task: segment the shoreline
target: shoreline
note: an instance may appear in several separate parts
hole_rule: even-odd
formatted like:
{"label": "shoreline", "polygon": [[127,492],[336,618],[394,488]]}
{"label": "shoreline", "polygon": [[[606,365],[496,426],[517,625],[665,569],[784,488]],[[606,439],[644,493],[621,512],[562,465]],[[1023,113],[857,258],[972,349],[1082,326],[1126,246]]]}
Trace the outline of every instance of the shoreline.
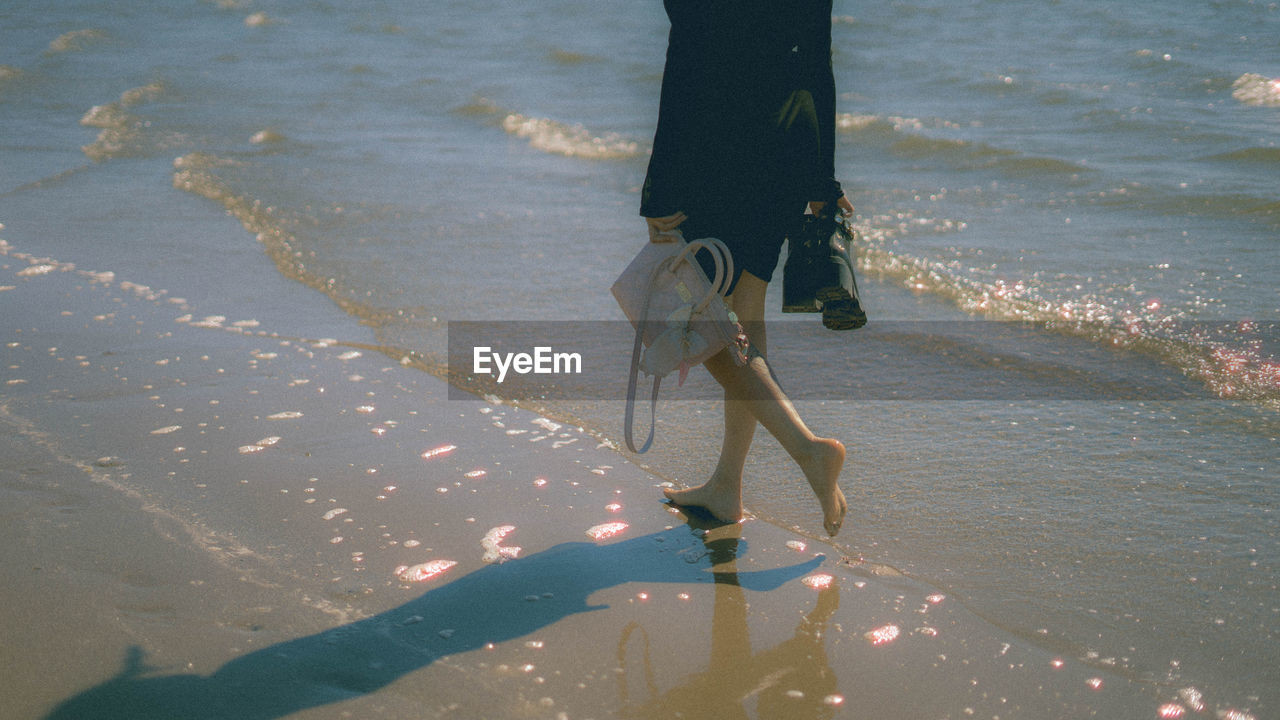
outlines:
{"label": "shoreline", "polygon": [[[1160,686],[1084,660],[1059,656],[992,626],[944,592],[762,520],[715,528],[661,504],[658,480],[585,432],[514,407],[449,400],[445,383],[348,342],[291,339],[229,314],[223,319],[120,279],[29,256],[7,246],[0,302],[23,312],[6,312],[3,436],[7,453],[22,448],[23,469],[6,473],[3,490],[29,524],[5,527],[27,550],[6,558],[5,577],[19,578],[25,611],[11,616],[9,666],[27,671],[17,708],[22,717],[123,717],[167,712],[186,717],[331,717],[334,713],[602,717],[623,713],[709,712],[734,704],[761,712],[792,706],[804,715],[1021,716],[1148,713],[1177,698]],[[21,619],[57,603],[72,637]],[[309,679],[295,691],[280,692],[298,674]]]}

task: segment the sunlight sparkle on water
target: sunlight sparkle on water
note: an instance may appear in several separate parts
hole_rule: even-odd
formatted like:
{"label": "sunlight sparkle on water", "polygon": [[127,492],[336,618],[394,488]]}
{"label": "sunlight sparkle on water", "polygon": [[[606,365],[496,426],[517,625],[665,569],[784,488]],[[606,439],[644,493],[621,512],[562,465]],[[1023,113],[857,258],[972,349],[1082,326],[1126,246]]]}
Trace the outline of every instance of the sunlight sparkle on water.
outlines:
{"label": "sunlight sparkle on water", "polygon": [[590,528],[585,533],[594,540],[604,540],[619,535],[629,527],[628,523],[619,521],[598,524]]}
{"label": "sunlight sparkle on water", "polygon": [[1182,705],[1175,703],[1168,703],[1161,706],[1158,710],[1158,716],[1163,719],[1168,720],[1174,720],[1182,717],[1185,711]]}
{"label": "sunlight sparkle on water", "polygon": [[502,546],[502,540],[517,528],[512,525],[502,525],[489,530],[481,541],[484,552],[482,558],[483,562],[490,564],[501,563],[519,556],[522,548],[517,546]]}
{"label": "sunlight sparkle on water", "polygon": [[1096,690],[1100,690],[1103,686],[1103,679],[1094,677],[1096,678],[1091,678],[1085,682],[1091,689]]}
{"label": "sunlight sparkle on water", "polygon": [[1205,708],[1202,693],[1193,687],[1188,687],[1180,690],[1178,694],[1180,699],[1187,707],[1196,712],[1203,712]]}
{"label": "sunlight sparkle on water", "polygon": [[487,471],[482,469],[478,469],[465,473],[464,476],[469,479],[477,479],[486,475],[487,475]]}
{"label": "sunlight sparkle on water", "polygon": [[831,586],[834,580],[834,576],[824,573],[820,573],[807,576],[800,581],[807,586],[817,590],[822,590]]}
{"label": "sunlight sparkle on water", "polygon": [[893,624],[889,624],[870,631],[864,635],[873,645],[884,645],[892,642],[898,638],[901,632],[900,628]]}
{"label": "sunlight sparkle on water", "polygon": [[400,566],[396,568],[395,573],[400,580],[406,582],[424,582],[440,575],[457,565],[457,561],[447,560],[434,560],[411,566]]}
{"label": "sunlight sparkle on water", "polygon": [[457,445],[447,444],[422,452],[421,456],[424,460],[434,458],[448,453],[456,449]]}
{"label": "sunlight sparkle on water", "polygon": [[253,454],[261,452],[278,444],[282,438],[278,436],[272,436],[261,439],[252,445],[241,446],[237,451],[241,454]]}

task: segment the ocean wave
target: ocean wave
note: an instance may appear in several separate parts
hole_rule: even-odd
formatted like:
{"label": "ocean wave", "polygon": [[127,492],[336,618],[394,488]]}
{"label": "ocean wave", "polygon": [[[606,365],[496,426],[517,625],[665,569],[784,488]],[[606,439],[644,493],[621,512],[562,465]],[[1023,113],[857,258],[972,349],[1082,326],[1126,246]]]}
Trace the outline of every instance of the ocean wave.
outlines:
{"label": "ocean wave", "polygon": [[90,28],[67,32],[51,41],[46,52],[48,54],[58,54],[83,50],[88,45],[107,37],[106,33],[99,29]]}
{"label": "ocean wave", "polygon": [[[1178,218],[1195,217],[1220,218],[1226,220],[1240,220],[1244,217],[1268,227],[1280,227],[1280,202],[1274,198],[1244,193],[1198,193],[1181,186],[1161,185],[1143,185],[1134,183],[1118,189],[1088,194],[1090,201],[1105,206],[1128,206],[1149,213]],[[1207,160],[1221,159],[1216,157]]]}
{"label": "ocean wave", "polygon": [[502,127],[507,133],[528,141],[531,147],[551,154],[592,159],[626,159],[643,155],[647,150],[642,144],[615,133],[608,133],[597,136],[582,125],[575,124],[571,125],[544,118],[530,117],[517,113],[510,113],[503,118]]}
{"label": "ocean wave", "polygon": [[966,139],[933,136],[925,133],[930,130],[958,130],[965,126],[946,120],[864,114],[840,113],[836,119],[837,132],[861,135],[887,143],[887,148],[892,154],[911,159],[933,158],[963,170],[993,168],[1018,177],[1041,175],[1077,174],[1087,172],[1088,168],[1056,158],[1024,155],[1020,152]]}
{"label": "ocean wave", "polygon": [[982,279],[955,262],[941,262],[899,251],[893,247],[901,236],[930,229],[942,233],[963,228],[963,223],[937,219],[911,217],[908,212],[874,218],[860,228],[859,267],[863,272],[896,282],[914,292],[930,294],[948,300],[967,313],[992,320],[1024,322],[1119,349],[1139,351],[1155,357],[1202,383],[1209,391],[1221,398],[1254,402],[1273,409],[1280,409],[1280,359],[1277,355],[1276,339],[1280,324],[1258,322],[1199,322],[1152,299],[1131,308],[1088,295],[1073,298],[1049,299],[1034,280]]}
{"label": "ocean wave", "polygon": [[1238,78],[1232,85],[1232,97],[1239,102],[1246,105],[1266,107],[1280,107],[1280,79],[1274,79],[1253,73],[1246,73]]}
{"label": "ocean wave", "polygon": [[1029,177],[1071,175],[1089,172],[1088,168],[1063,160],[1050,157],[1026,155],[1016,151],[968,140],[935,138],[919,135],[909,135],[894,142],[890,147],[890,151],[897,155],[914,159],[935,159],[959,170],[976,170],[993,169],[1013,177],[1025,178]]}
{"label": "ocean wave", "polygon": [[181,135],[151,129],[150,123],[127,110],[132,107],[153,101],[165,93],[163,83],[152,83],[124,91],[116,101],[92,107],[80,120],[82,126],[100,128],[99,136],[90,144],[82,147],[82,151],[93,161],[102,161],[114,158],[142,156],[149,155],[170,148],[181,141]]}
{"label": "ocean wave", "polygon": [[392,315],[358,299],[335,277],[314,270],[308,263],[315,253],[299,250],[302,244],[293,230],[309,221],[301,221],[286,210],[266,203],[239,189],[228,177],[234,177],[235,171],[248,167],[244,161],[205,152],[192,152],[174,159],[173,187],[218,203],[249,232],[254,235],[282,275],[325,294],[347,313],[377,327],[386,324]]}
{"label": "ocean wave", "polygon": [[1091,172],[1087,167],[1056,158],[1036,156],[1019,156],[1015,157],[1002,158],[993,164],[1011,175],[1018,176],[1057,175],[1074,175]]}
{"label": "ocean wave", "polygon": [[591,55],[556,48],[550,51],[549,56],[552,61],[561,65],[574,66],[594,62],[599,62],[601,58]]}
{"label": "ocean wave", "polygon": [[1280,163],[1280,148],[1274,147],[1251,147],[1235,151],[1209,156],[1205,160],[1221,162],[1258,164],[1273,167]]}
{"label": "ocean wave", "polygon": [[486,98],[478,97],[453,109],[456,114],[480,118],[498,125],[509,134],[528,141],[531,147],[552,154],[578,158],[611,160],[639,157],[649,153],[649,146],[616,133],[595,134],[581,124],[568,124],[545,118],[533,117],[511,111]]}
{"label": "ocean wave", "polygon": [[1014,151],[1003,149],[982,143],[958,139],[936,138],[910,134],[895,142],[891,149],[897,154],[912,157],[924,157],[933,156],[946,157],[958,160],[973,159],[981,159],[985,161],[1000,157],[1012,157],[1018,154]]}
{"label": "ocean wave", "polygon": [[899,133],[921,131],[927,129],[956,129],[964,126],[960,124],[942,119],[932,119],[928,120],[899,116],[884,116],[872,114],[839,113],[836,117],[836,129],[841,132],[888,131]]}
{"label": "ocean wave", "polygon": [[459,115],[481,117],[490,117],[505,114],[505,111],[498,104],[487,98],[481,97],[475,97],[470,101],[452,109],[453,112]]}

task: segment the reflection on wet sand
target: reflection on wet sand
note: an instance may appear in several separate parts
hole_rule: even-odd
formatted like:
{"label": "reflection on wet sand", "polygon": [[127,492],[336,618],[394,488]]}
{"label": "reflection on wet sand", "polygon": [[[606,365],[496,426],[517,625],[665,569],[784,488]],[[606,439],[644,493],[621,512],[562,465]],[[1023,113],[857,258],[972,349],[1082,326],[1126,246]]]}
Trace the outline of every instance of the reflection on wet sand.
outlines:
{"label": "reflection on wet sand", "polygon": [[[752,573],[739,574],[735,564],[740,552],[741,526],[733,523],[707,534],[706,544],[715,574],[714,606],[709,667],[705,671],[688,676],[682,683],[664,692],[658,691],[648,647],[647,631],[635,622],[623,629],[619,646],[621,715],[625,717],[661,719],[676,717],[723,719],[755,717],[812,719],[832,717],[844,699],[836,693],[836,675],[830,666],[824,643],[827,623],[839,606],[839,589],[832,583],[820,589],[815,607],[801,620],[791,638],[761,652],[753,652],[748,627],[748,603],[741,579]],[[638,656],[643,677],[626,672]],[[643,681],[643,693],[633,686]]]}
{"label": "reflection on wet sand", "polygon": [[[702,539],[686,525],[671,529],[609,544],[566,543],[506,563],[486,566],[389,611],[329,631],[273,645],[227,662],[212,675],[159,675],[145,664],[141,649],[131,649],[118,675],[65,701],[48,715],[49,720],[75,719],[148,718],[265,720],[371,693],[439,659],[525,636],[576,614],[607,607],[588,604],[591,594],[628,582],[717,584],[717,624],[712,635],[727,642],[733,634],[719,627],[729,622],[745,644],[744,588],[767,592],[804,575],[820,564],[821,558],[775,569],[749,572],[716,569],[704,557],[692,563],[687,550],[702,551]],[[718,649],[712,668],[731,668],[729,658],[739,653],[738,644]],[[732,539],[731,546],[710,543],[719,558],[730,562],[739,542]],[[785,660],[773,663],[779,668],[789,667]],[[725,673],[725,682],[740,673]],[[721,600],[721,588],[731,594]],[[782,657],[799,656],[789,650]],[[807,635],[797,632],[798,643]]]}

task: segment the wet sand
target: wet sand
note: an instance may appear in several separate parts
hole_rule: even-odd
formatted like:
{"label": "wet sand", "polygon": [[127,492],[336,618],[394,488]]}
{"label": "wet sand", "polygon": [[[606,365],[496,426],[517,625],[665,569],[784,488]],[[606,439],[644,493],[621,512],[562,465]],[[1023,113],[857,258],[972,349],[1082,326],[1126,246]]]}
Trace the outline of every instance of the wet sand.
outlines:
{"label": "wet sand", "polygon": [[[1150,716],[1178,701],[1176,689],[1113,670],[1106,659],[1063,656],[973,614],[960,599],[807,536],[758,520],[722,527],[663,504],[660,483],[605,442],[561,421],[489,402],[449,400],[446,384],[366,345],[371,332],[336,312],[331,339],[287,337],[257,319],[232,286],[216,308],[5,244],[0,260],[1,351],[0,428],[3,558],[5,716],[18,718],[537,717],[1009,717]],[[296,290],[283,279],[253,292],[277,300]]]}

